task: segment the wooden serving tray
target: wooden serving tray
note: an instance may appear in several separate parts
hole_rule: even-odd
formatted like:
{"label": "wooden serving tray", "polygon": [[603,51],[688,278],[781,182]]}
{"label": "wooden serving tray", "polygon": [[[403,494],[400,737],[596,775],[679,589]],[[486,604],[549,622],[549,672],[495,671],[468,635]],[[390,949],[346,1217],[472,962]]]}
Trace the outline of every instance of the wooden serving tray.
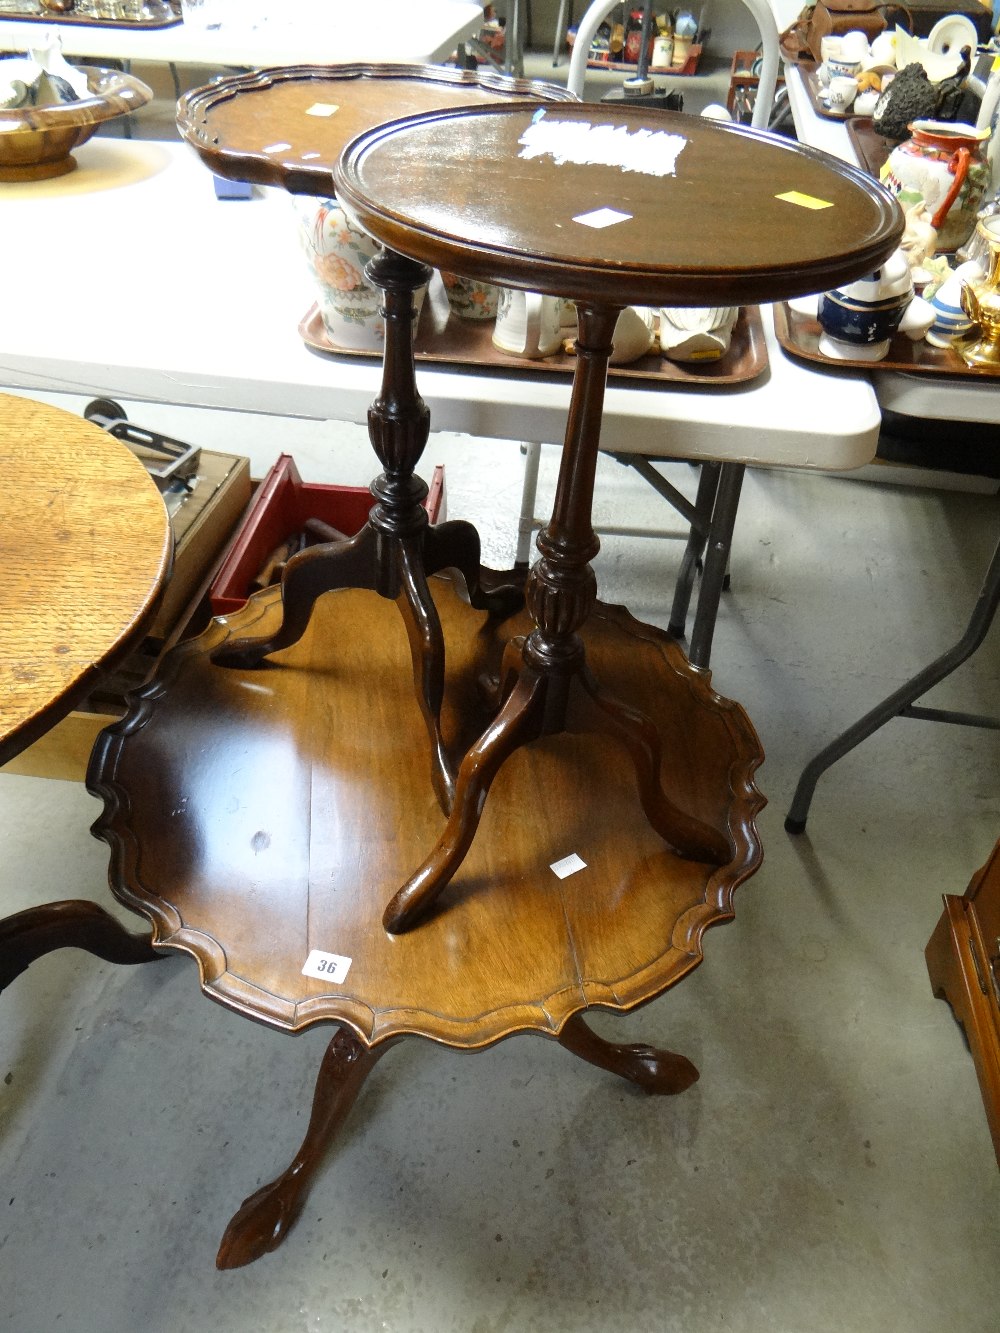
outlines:
{"label": "wooden serving tray", "polygon": [[[728,352],[716,361],[680,364],[652,353],[629,365],[609,367],[609,381],[659,382],[674,387],[686,384],[701,388],[714,385],[734,385],[754,379],[766,369],[769,360],[758,306],[741,307]],[[577,361],[574,355],[564,352],[533,361],[501,353],[492,343],[493,320],[475,321],[452,317],[442,327],[427,315],[428,301],[422,314],[415,341],[415,359],[420,362],[530,374],[558,374],[572,376]],[[361,351],[337,346],[328,338],[318,306],[313,304],[299,325],[299,332],[308,347],[322,354],[381,360],[382,350]]]}
{"label": "wooden serving tray", "polygon": [[182,22],[182,16],[173,14],[166,18],[152,19],[118,19],[100,18],[88,15],[79,15],[71,11],[64,13],[46,11],[42,13],[18,12],[8,12],[0,13],[0,20],[11,20],[21,22],[36,22],[51,25],[67,24],[84,25],[101,28],[129,29],[164,29]]}
{"label": "wooden serving tray", "polygon": [[855,116],[848,120],[847,128],[849,137],[862,167],[878,180],[881,169],[897,142],[886,138],[874,131],[872,117]]}
{"label": "wooden serving tray", "polygon": [[802,69],[803,82],[810,99],[811,105],[816,114],[824,118],[841,121],[851,119],[852,113],[848,111],[835,110],[825,103],[822,97],[822,87],[818,75],[818,67]]}
{"label": "wooden serving tray", "polygon": [[904,370],[966,378],[996,378],[1000,373],[1000,368],[970,367],[956,350],[934,347],[923,340],[915,342],[902,333],[892,338],[888,355],[880,361],[831,358],[819,350],[819,341],[822,331],[818,319],[800,314],[789,307],[787,303],[775,303],[774,320],[776,334],[782,347],[791,354],[822,365],[826,368],[840,367],[869,370]]}

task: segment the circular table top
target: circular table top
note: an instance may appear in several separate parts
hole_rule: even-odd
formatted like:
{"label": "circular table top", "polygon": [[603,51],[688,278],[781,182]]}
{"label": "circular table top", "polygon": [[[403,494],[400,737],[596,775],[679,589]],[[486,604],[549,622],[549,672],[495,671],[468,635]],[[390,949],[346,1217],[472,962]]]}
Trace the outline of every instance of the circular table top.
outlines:
{"label": "circular table top", "polygon": [[333,194],[333,168],[344,146],[362,132],[390,119],[442,108],[491,103],[508,98],[575,101],[575,96],[559,85],[507,77],[488,71],[469,71],[433,66],[386,64],[284,66],[233,76],[187,93],[178,104],[177,124],[181,133],[214,172],[228,178],[282,186],[293,193],[324,195]]}
{"label": "circular table top", "polygon": [[885,189],[856,168],[795,142],[735,125],[632,106],[567,104],[555,106],[512,104],[439,111],[399,120],[367,131],[345,149],[334,175],[337,196],[361,227],[391,248],[436,267],[493,282],[616,305],[740,305],[821,291],[874,270],[897,246],[903,230],[902,212]]}
{"label": "circular table top", "polygon": [[[416,699],[407,629],[394,602],[362,590],[331,592],[317,601],[305,636],[259,671],[215,666],[211,657],[226,641],[272,634],[281,616],[281,590],[273,587],[165,655],[155,683],[132,695],[129,717],[100,734],[88,778],[105,809],[93,830],[111,845],[111,887],[118,898],[153,922],[155,943],[197,957],[203,990],[238,1012],[291,1032],[324,1022],[346,1023],[370,1045],[407,1033],[472,1050],[525,1030],[556,1037],[568,1016],[591,1006],[627,1011],[676,984],[701,962],[705,929],[732,918],[734,893],[761,861],[754,819],[763,802],[753,782],[761,746],[742,708],[717,696],[664,632],[636,623],[623,609],[598,606],[583,629],[589,661],[605,688],[643,710],[660,730],[665,756],[662,778],[668,797],[731,837],[732,859],[722,867],[687,860],[669,848],[641,814],[632,765],[620,743],[602,735],[565,733],[524,746],[501,766],[469,854],[432,915],[402,936],[387,935],[380,921],[387,902],[437,839],[445,819],[433,796],[427,729]],[[531,628],[526,612],[502,622],[470,607],[445,579],[430,580],[446,646],[447,678],[441,726],[458,754],[487,722],[481,676],[498,670],[508,637]],[[555,866],[574,852],[581,860],[576,872],[560,879]]]}
{"label": "circular table top", "polygon": [[65,411],[20,397],[0,395],[0,696],[0,763],[7,761],[72,709],[104,670],[136,642],[153,610],[168,569],[172,546],[166,510],[156,486],[132,451],[100,428]]}

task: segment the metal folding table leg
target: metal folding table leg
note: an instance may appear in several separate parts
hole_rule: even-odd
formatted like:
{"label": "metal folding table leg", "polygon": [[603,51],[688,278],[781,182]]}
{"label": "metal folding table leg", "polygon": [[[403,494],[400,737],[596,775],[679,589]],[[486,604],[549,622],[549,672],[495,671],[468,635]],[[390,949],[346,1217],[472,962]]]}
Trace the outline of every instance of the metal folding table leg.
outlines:
{"label": "metal folding table leg", "polygon": [[721,467],[717,493],[712,518],[701,586],[690,643],[688,658],[693,666],[708,668],[719,604],[726,577],[733,534],[745,470],[745,464],[725,463]]}
{"label": "metal folding table leg", "polygon": [[1000,719],[942,709],[913,706],[915,700],[947,676],[972,655],[982,642],[992,623],[1000,597],[1000,542],[995,549],[976,603],[964,633],[955,645],[890,695],[827,746],[808,763],[802,773],[785,823],[785,830],[793,835],[804,832],[812,798],[818,779],[833,764],[894,717],[900,716],[1000,730]]}
{"label": "metal folding table leg", "polygon": [[675,638],[685,637],[688,611],[696,573],[711,531],[711,523],[719,486],[721,464],[705,463],[701,468],[694,508],[695,516],[691,521],[688,537],[677,578],[667,631]]}
{"label": "metal folding table leg", "polygon": [[531,0],[507,0],[506,10],[507,16],[503,72],[509,76],[524,77],[524,53],[526,42],[526,24],[530,22],[527,11]]}
{"label": "metal folding table leg", "polygon": [[536,527],[535,516],[535,508],[541,445],[537,442],[527,442],[521,444],[521,451],[525,458],[521,506],[518,524],[518,533],[515,560],[515,567],[527,567],[530,561],[532,535]]}
{"label": "metal folding table leg", "polygon": [[552,63],[554,68],[560,64],[562,55],[566,48],[568,29],[573,17],[573,5],[572,0],[561,0],[556,23],[554,38]]}

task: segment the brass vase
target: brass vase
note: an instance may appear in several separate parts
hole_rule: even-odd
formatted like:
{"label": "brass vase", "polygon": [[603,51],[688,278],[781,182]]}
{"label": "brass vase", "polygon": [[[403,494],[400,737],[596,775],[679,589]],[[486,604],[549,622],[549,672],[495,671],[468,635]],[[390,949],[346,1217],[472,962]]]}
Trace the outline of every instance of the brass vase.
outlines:
{"label": "brass vase", "polygon": [[969,280],[962,288],[962,307],[978,327],[979,335],[976,341],[962,349],[963,358],[972,367],[1000,367],[1000,214],[984,218],[978,225],[977,232],[987,246],[986,272],[982,278]]}

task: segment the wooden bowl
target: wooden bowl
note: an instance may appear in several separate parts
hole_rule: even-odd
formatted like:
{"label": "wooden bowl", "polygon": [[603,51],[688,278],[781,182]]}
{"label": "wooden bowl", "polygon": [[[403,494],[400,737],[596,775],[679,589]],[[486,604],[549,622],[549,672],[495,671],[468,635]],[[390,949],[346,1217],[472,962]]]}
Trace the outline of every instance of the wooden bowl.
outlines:
{"label": "wooden bowl", "polygon": [[73,102],[40,107],[31,106],[0,110],[0,181],[9,182],[52,178],[73,170],[77,165],[70,153],[92,136],[100,123],[137,110],[152,99],[152,90],[137,79],[122,72],[83,65],[80,70],[87,75],[90,96]]}

